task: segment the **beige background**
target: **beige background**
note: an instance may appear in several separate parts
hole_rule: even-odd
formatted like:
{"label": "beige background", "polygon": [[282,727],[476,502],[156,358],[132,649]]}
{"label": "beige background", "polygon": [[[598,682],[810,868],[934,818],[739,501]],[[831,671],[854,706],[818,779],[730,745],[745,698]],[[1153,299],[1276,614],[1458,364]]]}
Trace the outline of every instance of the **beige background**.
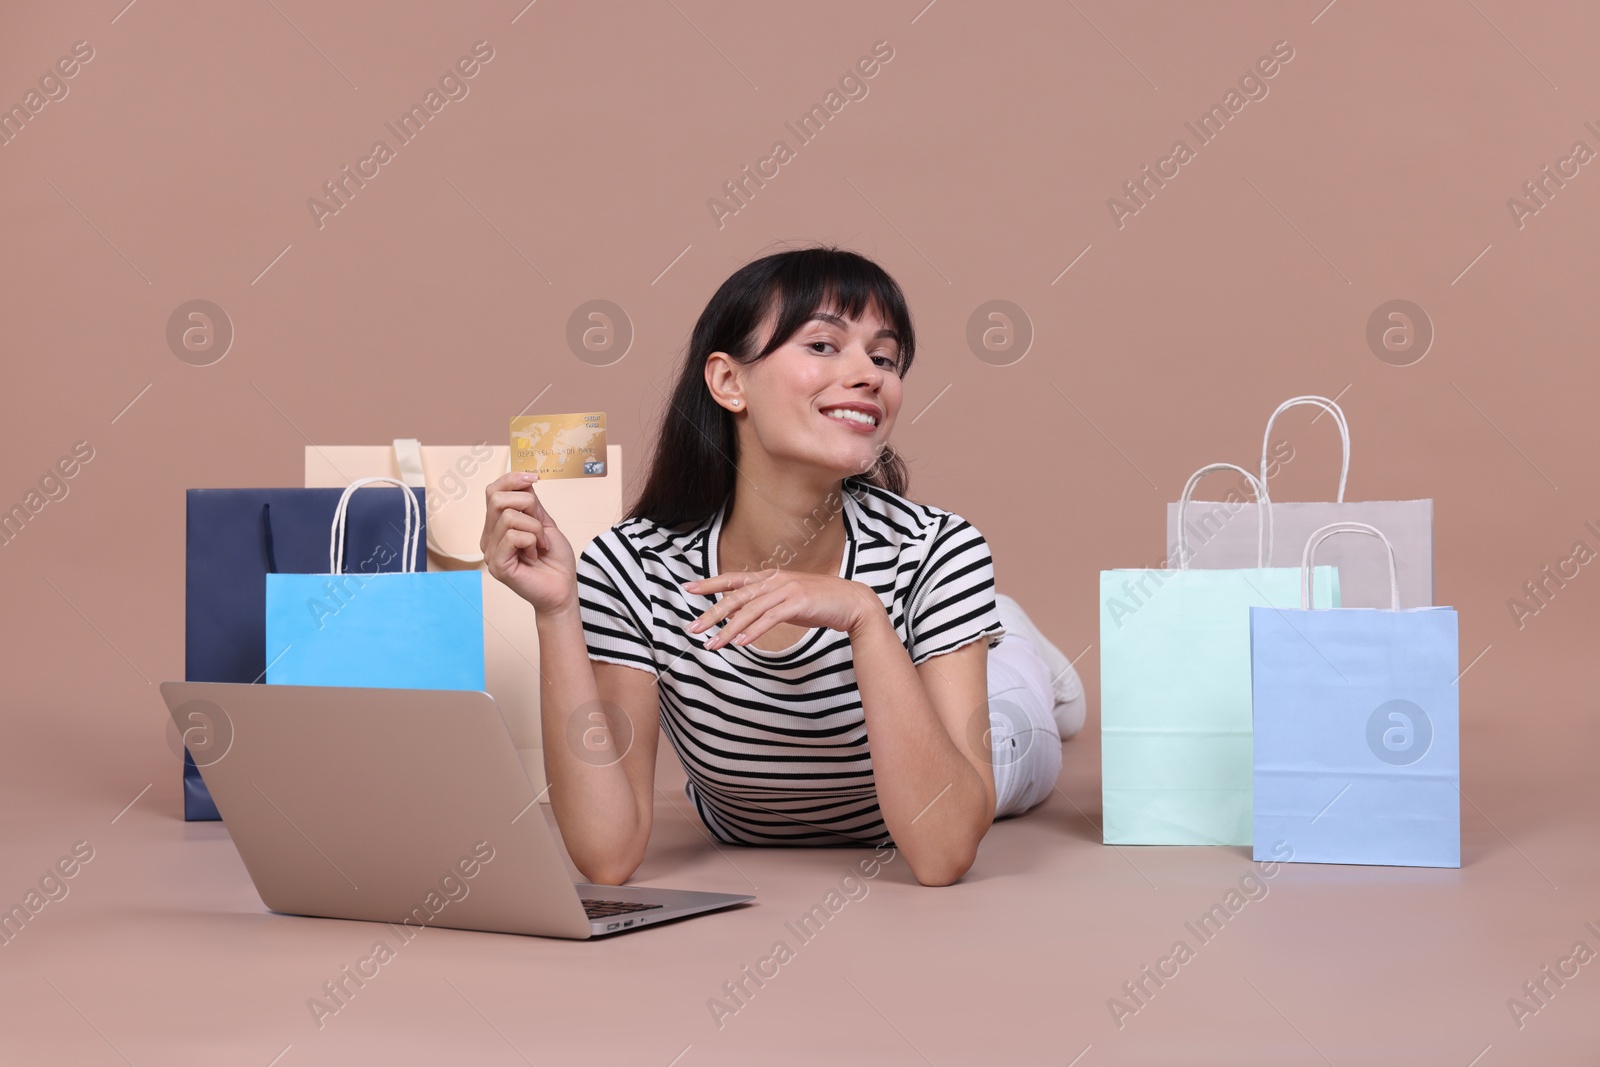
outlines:
{"label": "beige background", "polygon": [[[1600,991],[1588,968],[1519,1031],[1504,1002],[1596,920],[1595,666],[1600,564],[1586,566],[1520,629],[1506,602],[1582,541],[1600,551],[1600,477],[1595,470],[1593,272],[1600,190],[1591,162],[1519,226],[1506,202],[1581,141],[1600,151],[1596,15],[1583,3],[1012,3],[735,4],[715,0],[422,4],[109,0],[0,13],[0,104],[14,104],[79,40],[95,54],[0,152],[0,322],[4,323],[0,507],[20,502],[56,460],[87,440],[95,456],[0,554],[5,623],[4,902],[80,837],[101,849],[71,896],[1,952],[14,1062],[190,1062],[341,1062],[416,1027],[387,1063],[467,1054],[507,1064],[591,1042],[633,1062],[805,1062],[832,1026],[849,1062],[1040,1062],[1200,1062],[1397,1062],[1566,1062]],[[516,412],[604,410],[637,479],[666,386],[695,318],[722,279],[753,256],[806,240],[842,244],[877,258],[905,287],[922,342],[894,443],[911,460],[913,497],[964,514],[989,537],[999,579],[1072,657],[1096,645],[1098,570],[1160,563],[1165,505],[1203,462],[1254,464],[1266,415],[1290,394],[1338,395],[1353,424],[1352,499],[1434,498],[1438,601],[1461,611],[1464,867],[1458,872],[1296,867],[1276,882],[1278,907],[1118,1032],[1103,1002],[1249,864],[1245,850],[1114,850],[1098,845],[1097,653],[1081,658],[1091,719],[1047,808],[996,828],[962,886],[923,891],[898,870],[873,888],[900,898],[795,964],[724,1032],[708,1024],[703,1003],[847,866],[846,853],[718,855],[684,819],[664,825],[640,880],[739,891],[758,881],[769,908],[582,946],[439,931],[430,952],[318,1033],[301,1003],[371,932],[264,915],[221,828],[183,827],[157,683],[183,672],[183,489],[299,483],[304,443],[499,442]],[[480,40],[494,51],[467,87],[320,229],[306,205]],[[1106,202],[1177,139],[1280,40],[1295,54],[1210,144],[1119,229]],[[1296,455],[1276,484],[1279,498],[1326,498],[1337,480],[1336,435],[1304,408],[1279,422]],[[168,349],[168,316],[194,298],[219,304],[237,335],[221,361],[196,367]],[[1437,335],[1419,362],[1392,366],[1367,346],[1368,317],[1395,298],[1420,304]],[[597,298],[621,306],[635,335],[622,359],[595,367],[568,348],[568,317]],[[968,319],[991,299],[1020,306],[1034,338],[1021,360],[993,366],[968,347]],[[881,40],[894,54],[809,145],[786,130]],[[782,138],[796,155],[720,228],[706,202]],[[1055,927],[1011,945],[1015,924],[1045,906]],[[684,809],[680,772],[664,763],[662,812]],[[600,1022],[604,1002],[636,1010],[624,1031]]]}

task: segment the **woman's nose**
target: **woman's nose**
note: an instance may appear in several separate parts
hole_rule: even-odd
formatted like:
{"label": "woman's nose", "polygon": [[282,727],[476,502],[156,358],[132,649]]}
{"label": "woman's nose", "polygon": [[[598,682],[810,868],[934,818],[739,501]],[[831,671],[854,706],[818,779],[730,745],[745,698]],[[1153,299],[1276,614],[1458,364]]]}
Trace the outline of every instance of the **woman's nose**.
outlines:
{"label": "woman's nose", "polygon": [[855,346],[852,350],[851,366],[852,370],[852,381],[859,381],[870,385],[875,389],[882,385],[884,378],[883,368],[877,364],[864,348]]}

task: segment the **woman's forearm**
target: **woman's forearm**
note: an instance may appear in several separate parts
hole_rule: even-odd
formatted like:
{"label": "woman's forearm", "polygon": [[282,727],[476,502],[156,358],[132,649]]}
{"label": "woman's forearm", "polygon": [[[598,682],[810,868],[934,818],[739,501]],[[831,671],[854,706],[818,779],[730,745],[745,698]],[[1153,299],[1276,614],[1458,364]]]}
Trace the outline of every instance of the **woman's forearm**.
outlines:
{"label": "woman's forearm", "polygon": [[851,635],[855,674],[863,705],[881,813],[893,839],[922,884],[948,885],[968,869],[993,818],[987,791],[979,772],[959,748],[935,710],[918,673],[886,614],[874,614]]}
{"label": "woman's forearm", "polygon": [[[626,726],[610,722],[603,711],[577,605],[567,611],[539,613],[537,623],[540,651],[540,696],[543,754],[553,809],[569,855],[587,879],[604,884],[619,884],[633,872],[642,856],[648,829],[642,825],[638,801],[620,759],[601,765],[585,760],[571,741],[591,731],[605,731],[603,743]],[[574,715],[586,721],[573,723]]]}

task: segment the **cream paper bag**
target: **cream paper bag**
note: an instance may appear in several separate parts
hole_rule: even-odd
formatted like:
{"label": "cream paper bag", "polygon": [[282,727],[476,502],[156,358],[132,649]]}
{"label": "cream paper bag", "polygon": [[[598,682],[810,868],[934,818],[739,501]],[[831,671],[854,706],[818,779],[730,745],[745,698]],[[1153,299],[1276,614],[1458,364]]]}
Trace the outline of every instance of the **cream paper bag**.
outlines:
{"label": "cream paper bag", "polygon": [[[346,486],[360,477],[392,477],[426,490],[427,571],[483,570],[483,555],[479,548],[486,511],[486,487],[509,470],[509,446],[423,446],[414,439],[399,439],[386,446],[307,446],[305,450],[305,485],[309,488]],[[502,583],[483,572],[485,688],[495,698],[536,792],[547,802],[539,709],[539,652],[535,612],[529,604]],[[578,555],[593,538],[621,520],[622,472],[620,445],[608,445],[605,477],[540,481],[535,491]]]}

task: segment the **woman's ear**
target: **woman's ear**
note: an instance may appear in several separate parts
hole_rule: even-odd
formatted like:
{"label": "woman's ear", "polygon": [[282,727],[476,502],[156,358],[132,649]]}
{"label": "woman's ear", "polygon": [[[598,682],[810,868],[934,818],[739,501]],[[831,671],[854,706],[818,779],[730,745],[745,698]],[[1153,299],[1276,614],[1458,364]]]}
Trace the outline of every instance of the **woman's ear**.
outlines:
{"label": "woman's ear", "polygon": [[716,403],[729,410],[740,411],[744,409],[743,391],[737,366],[727,353],[718,351],[710,354],[705,365],[705,378],[708,389]]}

